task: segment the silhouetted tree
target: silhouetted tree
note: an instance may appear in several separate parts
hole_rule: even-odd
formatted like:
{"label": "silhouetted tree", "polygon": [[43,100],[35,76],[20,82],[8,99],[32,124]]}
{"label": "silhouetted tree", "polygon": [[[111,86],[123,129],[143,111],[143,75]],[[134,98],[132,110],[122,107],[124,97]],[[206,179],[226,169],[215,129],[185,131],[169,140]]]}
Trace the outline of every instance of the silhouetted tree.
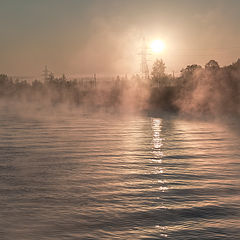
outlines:
{"label": "silhouetted tree", "polygon": [[184,69],[181,70],[181,72],[182,76],[187,77],[191,75],[197,70],[201,69],[202,67],[200,65],[194,64],[193,65],[189,65]]}
{"label": "silhouetted tree", "polygon": [[154,63],[152,69],[151,76],[152,74],[152,79],[154,80],[158,80],[164,77],[165,75],[165,68],[166,70],[165,64],[161,58],[161,60],[157,59]]}
{"label": "silhouetted tree", "polygon": [[218,70],[220,68],[218,62],[214,60],[210,60],[205,66],[205,69],[210,70]]}

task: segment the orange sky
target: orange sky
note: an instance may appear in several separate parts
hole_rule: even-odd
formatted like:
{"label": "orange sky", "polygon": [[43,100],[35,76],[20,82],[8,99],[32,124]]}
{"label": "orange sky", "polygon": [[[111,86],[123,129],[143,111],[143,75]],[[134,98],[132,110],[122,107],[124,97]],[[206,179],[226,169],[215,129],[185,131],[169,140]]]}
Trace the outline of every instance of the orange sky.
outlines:
{"label": "orange sky", "polygon": [[50,70],[58,74],[66,73],[67,76],[89,74],[93,73],[102,74],[130,74],[139,72],[139,58],[138,54],[141,43],[141,38],[143,34],[149,42],[155,39],[160,39],[164,41],[166,46],[165,50],[159,55],[152,55],[149,64],[156,58],[162,57],[166,64],[168,72],[174,71],[178,72],[188,64],[196,63],[202,65],[211,59],[216,59],[220,65],[226,65],[236,61],[240,54],[240,32],[239,27],[240,17],[239,13],[240,1],[236,0],[213,0],[209,1],[175,0],[170,1],[152,0],[70,0],[66,1],[62,0],[41,1],[27,0],[9,0],[0,2],[0,28],[1,32],[0,45],[1,54],[0,61],[0,73],[7,73],[11,75],[23,75],[40,76],[42,68],[47,64]]}

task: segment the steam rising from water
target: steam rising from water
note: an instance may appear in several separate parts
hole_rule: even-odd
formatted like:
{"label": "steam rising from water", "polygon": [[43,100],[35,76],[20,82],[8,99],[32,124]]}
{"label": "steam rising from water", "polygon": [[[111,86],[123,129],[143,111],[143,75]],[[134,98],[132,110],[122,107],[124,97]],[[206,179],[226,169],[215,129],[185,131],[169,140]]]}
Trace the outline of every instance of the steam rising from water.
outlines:
{"label": "steam rising from water", "polygon": [[184,88],[181,87],[180,96],[177,100],[177,104],[182,112],[190,113],[197,115],[202,115],[204,114],[216,116],[227,115],[231,115],[240,116],[240,83],[239,79],[240,73],[239,69],[230,73],[226,69],[222,69],[217,71],[204,71],[201,69],[194,72],[192,77],[188,82],[184,84]]}
{"label": "steam rising from water", "polygon": [[173,78],[167,75],[163,78],[157,79],[157,86],[154,79],[149,79],[145,80],[136,75],[131,78],[123,77],[117,77],[113,79],[102,79],[90,78],[86,80],[69,80],[64,76],[61,78],[55,78],[52,75],[46,82],[35,81],[31,83],[24,81],[14,81],[5,75],[0,75],[0,82],[1,88],[0,93],[1,107],[7,109],[12,109],[22,115],[31,115],[35,116],[42,115],[51,115],[55,112],[68,112],[74,110],[81,113],[87,112],[102,113],[119,113],[123,114],[136,113],[155,113],[164,112],[188,115],[196,117],[213,117],[218,118],[223,116],[240,117],[240,59],[237,62],[229,66],[222,68],[209,66],[204,69],[196,65],[187,66],[182,72],[182,76],[178,78]]}

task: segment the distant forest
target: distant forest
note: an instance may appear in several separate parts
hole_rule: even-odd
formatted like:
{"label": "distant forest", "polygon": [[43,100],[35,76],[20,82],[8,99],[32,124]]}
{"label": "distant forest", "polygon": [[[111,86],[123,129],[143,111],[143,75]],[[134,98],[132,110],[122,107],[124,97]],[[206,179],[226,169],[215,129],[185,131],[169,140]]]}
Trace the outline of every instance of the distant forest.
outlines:
{"label": "distant forest", "polygon": [[161,60],[156,60],[154,64],[150,75],[148,79],[143,79],[137,75],[129,79],[126,77],[117,77],[111,81],[100,80],[95,77],[84,80],[69,80],[64,75],[58,79],[51,74],[43,81],[35,80],[31,82],[24,80],[14,80],[10,77],[4,74],[0,74],[0,101],[4,103],[5,107],[9,104],[19,103],[36,105],[37,108],[54,107],[64,104],[68,106],[96,111],[100,110],[113,111],[126,111],[130,110],[147,112],[149,111],[181,113],[199,115],[227,115],[240,116],[240,58],[229,66],[220,67],[216,60],[211,60],[203,67],[197,64],[189,65],[185,68],[181,70],[181,75],[177,77],[165,74],[165,63]]}

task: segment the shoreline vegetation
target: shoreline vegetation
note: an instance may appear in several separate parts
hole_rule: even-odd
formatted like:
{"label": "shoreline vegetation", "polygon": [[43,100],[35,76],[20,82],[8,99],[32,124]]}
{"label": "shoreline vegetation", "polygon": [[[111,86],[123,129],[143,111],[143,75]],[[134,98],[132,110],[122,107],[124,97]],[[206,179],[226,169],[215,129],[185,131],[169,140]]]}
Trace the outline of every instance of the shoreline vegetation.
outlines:
{"label": "shoreline vegetation", "polygon": [[181,75],[177,77],[165,74],[165,65],[162,60],[158,60],[153,64],[153,68],[149,79],[143,79],[138,75],[133,76],[129,79],[126,77],[117,77],[111,81],[102,79],[92,78],[84,80],[70,80],[63,76],[58,78],[51,74],[43,81],[35,80],[30,83],[25,80],[14,80],[10,77],[4,74],[0,74],[0,102],[6,107],[16,104],[20,104],[25,106],[32,105],[37,109],[46,108],[54,108],[61,105],[98,112],[98,111],[123,112],[133,111],[140,112],[158,112],[181,113],[196,116],[221,116],[219,115],[240,117],[240,59],[228,66],[222,67],[214,60],[211,60],[203,67],[197,64],[189,65],[181,71]]}

